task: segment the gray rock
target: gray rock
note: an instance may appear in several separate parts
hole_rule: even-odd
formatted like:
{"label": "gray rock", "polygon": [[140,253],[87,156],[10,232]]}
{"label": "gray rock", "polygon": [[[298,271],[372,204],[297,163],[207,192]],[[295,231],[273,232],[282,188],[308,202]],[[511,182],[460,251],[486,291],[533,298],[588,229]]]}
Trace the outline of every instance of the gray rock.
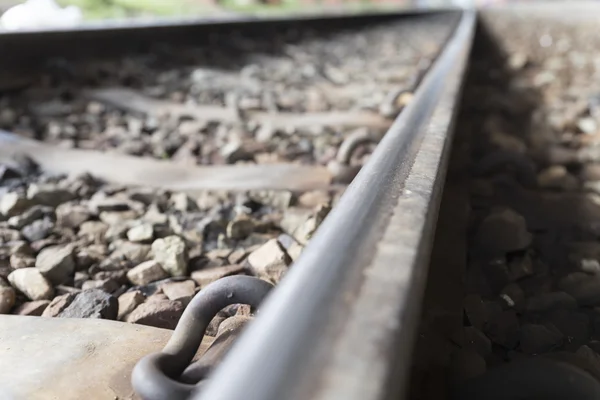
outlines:
{"label": "gray rock", "polygon": [[50,236],[48,238],[37,241],[31,243],[31,247],[33,251],[37,253],[47,247],[59,245],[61,244],[59,239],[55,237]]}
{"label": "gray rock", "polygon": [[283,218],[280,224],[283,230],[291,236],[295,238],[295,240],[305,245],[311,234],[316,228],[316,219],[313,218],[313,211],[301,208],[291,207],[285,210]]}
{"label": "gray rock", "polygon": [[0,197],[0,214],[10,217],[17,215],[21,213],[31,206],[32,204],[25,196],[19,193],[15,192],[10,192],[5,194]]}
{"label": "gray rock", "polygon": [[10,229],[0,227],[0,243],[2,243],[15,242],[20,241],[21,237],[20,232],[12,229]]}
{"label": "gray rock", "polygon": [[516,281],[530,276],[534,274],[533,262],[529,254],[524,255],[526,256],[514,258],[508,265],[509,279],[512,281]]}
{"label": "gray rock", "polygon": [[172,276],[183,276],[187,274],[188,253],[185,242],[179,236],[169,236],[162,239],[155,240],[152,245],[152,251],[155,260],[161,264],[164,270],[168,272]]}
{"label": "gray rock", "polygon": [[125,238],[126,234],[129,229],[129,223],[120,223],[114,224],[109,226],[104,236],[107,241],[111,242],[116,240]]}
{"label": "gray rock", "polygon": [[85,238],[91,242],[102,242],[108,230],[108,225],[102,222],[98,221],[84,221],[80,226],[78,235],[83,238]]}
{"label": "gray rock", "polygon": [[484,219],[478,229],[475,235],[476,240],[485,252],[495,255],[503,255],[509,252],[525,249],[531,244],[532,236],[527,230],[525,219],[520,215],[510,209],[506,209],[499,211],[495,211]]}
{"label": "gray rock", "polygon": [[61,312],[56,316],[62,318],[95,318],[116,320],[118,313],[118,302],[115,297],[101,290],[95,289],[83,291],[76,295],[75,299]]}
{"label": "gray rock", "polygon": [[8,225],[16,229],[21,229],[26,226],[41,218],[45,215],[51,210],[46,207],[42,206],[33,206],[19,215],[16,215],[8,219]]}
{"label": "gray rock", "polygon": [[240,273],[244,270],[244,267],[240,265],[230,265],[226,266],[222,266],[210,268],[206,268],[191,272],[191,278],[197,283],[200,288],[204,288],[209,284],[223,277],[234,275]]}
{"label": "gray rock", "polygon": [[38,241],[47,238],[51,234],[54,229],[55,225],[53,221],[46,217],[47,218],[39,219],[24,227],[21,231],[22,236],[31,242]]}
{"label": "gray rock", "polygon": [[13,314],[27,316],[41,316],[50,303],[50,300],[38,300],[36,301],[26,302],[21,305],[14,310]]}
{"label": "gray rock", "polygon": [[32,184],[28,187],[27,194],[27,198],[34,202],[32,203],[56,207],[61,204],[69,201],[75,198],[75,194],[66,189],[61,188],[54,184]]}
{"label": "gray rock", "polygon": [[90,277],[88,273],[84,272],[75,272],[74,277],[74,286],[77,288],[81,288],[81,287],[85,281],[89,280]]}
{"label": "gray rock", "polygon": [[120,286],[114,279],[110,279],[94,280],[89,280],[82,283],[81,289],[83,290],[98,289],[103,291],[107,293],[112,293],[118,290]]}
{"label": "gray rock", "polygon": [[127,238],[132,242],[150,242],[154,237],[154,232],[153,225],[148,223],[145,223],[134,226],[127,231]]}
{"label": "gray rock", "polygon": [[478,329],[474,327],[464,327],[465,344],[464,348],[468,348],[473,350],[477,352],[481,357],[485,358],[489,357],[492,353],[492,344],[485,334]]}
{"label": "gray rock", "polygon": [[484,331],[490,339],[493,342],[508,349],[512,349],[516,347],[519,337],[519,321],[514,310],[510,310],[492,314],[488,323],[487,323]]}
{"label": "gray rock", "polygon": [[454,382],[459,383],[474,378],[483,374],[486,372],[487,366],[485,360],[476,352],[470,349],[461,349],[452,354],[450,364],[451,378]]}
{"label": "gray rock", "polygon": [[76,251],[74,257],[77,272],[78,271],[88,270],[87,269],[94,264],[98,264],[106,258],[107,250],[106,246],[100,245],[91,245],[85,248],[81,248]]}
{"label": "gray rock", "polygon": [[15,269],[26,268],[30,268],[35,266],[35,258],[25,255],[18,253],[16,253],[10,256],[10,264],[11,268]]}
{"label": "gray rock", "polygon": [[292,203],[294,197],[293,193],[289,191],[277,190],[265,190],[261,191],[250,191],[248,194],[251,200],[257,201],[259,203],[273,207],[280,210],[287,209]]}
{"label": "gray rock", "polygon": [[303,245],[307,245],[309,241],[315,233],[328,214],[331,210],[330,205],[322,204],[317,207],[312,216],[305,221],[298,229],[296,229],[293,235],[298,242]]}
{"label": "gray rock", "polygon": [[533,324],[526,324],[521,327],[520,340],[520,346],[522,351],[528,354],[539,354],[548,352],[562,344],[563,336],[558,330],[549,328],[543,325]]}
{"label": "gray rock", "polygon": [[76,293],[68,293],[63,295],[55,297],[50,303],[44,310],[42,314],[43,317],[55,317],[61,313],[65,308],[69,306],[76,297]]}
{"label": "gray rock", "polygon": [[600,274],[600,263],[598,260],[594,259],[581,259],[580,262],[580,267],[582,271],[587,273],[594,274]]}
{"label": "gray rock", "polygon": [[168,216],[160,211],[160,209],[155,205],[151,205],[147,210],[142,219],[146,222],[152,224],[153,226],[157,226],[164,225],[168,224]]}
{"label": "gray rock", "polygon": [[304,249],[304,246],[296,242],[293,242],[290,247],[286,249],[286,250],[288,254],[294,262],[297,261]]}
{"label": "gray rock", "polygon": [[558,283],[558,288],[575,298],[580,306],[591,306],[600,305],[600,276],[594,275],[589,275],[583,272],[574,272],[561,279]]}
{"label": "gray rock", "polygon": [[50,283],[41,273],[37,268],[24,268],[13,271],[9,274],[8,279],[11,285],[26,295],[31,300],[39,300],[50,299],[53,294],[53,289]]}
{"label": "gray rock", "polygon": [[90,219],[92,215],[90,211],[86,206],[69,203],[65,203],[58,206],[56,210],[57,221],[59,225],[71,228],[79,228],[82,224]]}
{"label": "gray rock", "polygon": [[128,195],[131,200],[141,203],[147,206],[149,206],[154,203],[155,204],[165,204],[167,200],[165,193],[157,190],[153,188],[137,188],[128,190]]}
{"label": "gray rock", "polygon": [[135,291],[126,292],[119,296],[118,300],[119,308],[118,316],[118,320],[122,320],[138,306],[145,301],[145,296],[139,291],[135,290]]}
{"label": "gray rock", "polygon": [[484,303],[479,295],[472,294],[465,297],[463,301],[463,306],[467,317],[472,326],[480,330],[483,328],[488,319],[486,308]]}
{"label": "gray rock", "polygon": [[199,194],[196,200],[197,205],[200,210],[209,210],[223,202],[226,197],[227,196],[222,193],[208,191],[204,191]]}
{"label": "gray rock", "polygon": [[0,314],[9,314],[15,303],[16,295],[15,291],[12,287],[8,286],[0,286]]}
{"label": "gray rock", "polygon": [[36,268],[51,282],[56,285],[66,282],[69,278],[73,276],[75,269],[75,262],[73,256],[73,248],[70,244],[65,246],[60,246],[48,247],[42,250],[38,255],[36,259]]}
{"label": "gray rock", "polygon": [[138,264],[143,262],[147,260],[152,247],[149,245],[124,241],[119,242],[113,242],[110,247],[115,249],[114,250],[110,257],[116,258],[120,258],[131,261],[134,264]]}
{"label": "gray rock", "polygon": [[7,241],[2,245],[0,245],[0,253],[2,256],[19,254],[20,255],[25,255],[30,256],[34,254],[30,246],[26,241],[18,240],[12,241]]}
{"label": "gray rock", "polygon": [[526,310],[529,312],[543,312],[556,309],[560,309],[575,310],[577,307],[577,301],[570,295],[564,292],[552,292],[548,293],[543,293],[527,299],[526,306]]}
{"label": "gray rock", "polygon": [[560,331],[566,339],[565,349],[571,351],[575,351],[582,345],[589,341],[591,333],[591,328],[590,317],[586,314],[582,312],[576,312],[562,309],[553,311],[548,317],[547,320],[549,322]]}
{"label": "gray rock", "polygon": [[171,207],[176,210],[183,212],[194,211],[198,210],[198,207],[194,200],[190,198],[187,194],[179,192],[181,193],[173,193],[170,198]]}
{"label": "gray rock", "polygon": [[100,221],[105,223],[110,226],[118,224],[119,225],[125,222],[129,222],[129,223],[139,217],[139,213],[133,210],[117,212],[101,212],[99,216]]}
{"label": "gray rock", "polygon": [[600,355],[589,346],[583,345],[577,350],[575,354],[583,361],[584,365],[579,365],[585,370],[597,379],[600,379]]}
{"label": "gray rock", "polygon": [[187,281],[175,282],[167,282],[161,286],[163,292],[169,300],[180,301],[185,307],[189,303],[196,293],[195,290],[195,284],[193,280],[185,280]]}
{"label": "gray rock", "polygon": [[217,337],[225,333],[234,331],[242,327],[252,320],[252,318],[248,316],[239,314],[233,316],[226,319],[220,323],[217,333]]}
{"label": "gray rock", "polygon": [[208,326],[206,331],[206,335],[210,336],[215,337],[217,336],[220,324],[228,317],[221,311],[212,319]]}
{"label": "gray rock", "polygon": [[504,257],[499,257],[483,262],[473,262],[473,265],[469,268],[481,268],[483,271],[488,283],[494,292],[498,292],[512,281],[509,270]]}
{"label": "gray rock", "polygon": [[506,306],[517,309],[517,310],[521,310],[524,305],[525,295],[523,291],[519,285],[515,283],[511,283],[502,289],[500,295],[501,299],[505,302]]}
{"label": "gray rock", "polygon": [[184,308],[182,304],[178,301],[162,300],[150,301],[150,299],[136,308],[130,314],[125,317],[125,321],[127,322],[167,329],[174,329],[176,326],[183,312]]}
{"label": "gray rock", "polygon": [[281,245],[276,239],[272,239],[250,254],[246,261],[248,263],[250,271],[259,278],[275,283],[279,282],[283,277],[292,263],[292,260]]}
{"label": "gray rock", "polygon": [[578,181],[576,177],[570,174],[564,166],[560,165],[554,165],[542,171],[538,175],[538,185],[542,188],[556,190],[570,191],[576,189],[578,186]]}
{"label": "gray rock", "polygon": [[255,223],[252,219],[245,217],[237,218],[229,222],[227,226],[226,231],[227,237],[233,240],[240,240],[245,238],[252,233],[255,227]]}
{"label": "gray rock", "polygon": [[161,264],[154,260],[149,260],[138,265],[127,272],[127,277],[134,285],[143,286],[153,282],[161,280],[166,278],[170,275],[162,268]]}
{"label": "gray rock", "polygon": [[597,123],[596,122],[594,118],[590,117],[582,117],[584,118],[580,118],[577,122],[577,128],[583,133],[592,135],[597,133],[598,129]]}
{"label": "gray rock", "polygon": [[227,256],[227,261],[231,264],[239,264],[245,259],[248,254],[248,251],[244,248],[239,248],[235,250],[232,253]]}
{"label": "gray rock", "polygon": [[99,192],[99,194],[92,197],[89,202],[89,207],[93,212],[97,214],[105,212],[114,212],[127,211],[131,209],[131,203],[128,199],[124,198],[114,197],[105,197],[105,195]]}
{"label": "gray rock", "polygon": [[295,243],[297,243],[293,237],[289,235],[285,234],[281,234],[276,238],[286,251]]}

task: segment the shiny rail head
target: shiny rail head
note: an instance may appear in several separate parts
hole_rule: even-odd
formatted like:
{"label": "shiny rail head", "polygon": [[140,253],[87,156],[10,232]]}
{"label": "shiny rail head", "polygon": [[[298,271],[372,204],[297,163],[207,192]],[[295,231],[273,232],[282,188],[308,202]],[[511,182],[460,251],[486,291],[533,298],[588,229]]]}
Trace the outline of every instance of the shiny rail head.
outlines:
{"label": "shiny rail head", "polygon": [[420,302],[423,295],[429,248],[431,244],[452,133],[452,127],[474,32],[475,14],[467,11],[457,14],[457,24],[445,47],[421,82],[411,102],[399,116],[288,274],[262,308],[263,312],[239,339],[200,392],[193,393],[192,400],[305,400],[357,399],[366,400],[400,398],[405,386],[412,345],[418,322]]}
{"label": "shiny rail head", "polygon": [[183,383],[178,380],[189,365],[198,350],[205,332],[209,324],[219,311],[229,305],[236,304],[247,304],[257,309],[261,303],[272,289],[273,285],[258,278],[247,276],[232,276],[222,278],[210,284],[199,292],[192,300],[184,312],[171,337],[162,351],[158,353],[151,354],[141,359],[134,368],[132,376],[132,385],[137,394],[144,400],[185,400],[197,388],[198,384]]}

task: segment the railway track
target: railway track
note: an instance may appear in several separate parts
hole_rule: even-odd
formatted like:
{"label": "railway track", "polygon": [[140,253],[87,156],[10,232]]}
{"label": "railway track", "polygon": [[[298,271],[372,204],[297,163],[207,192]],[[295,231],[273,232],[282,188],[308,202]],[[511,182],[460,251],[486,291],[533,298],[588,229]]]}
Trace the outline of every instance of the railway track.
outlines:
{"label": "railway track", "polygon": [[[552,394],[556,398],[597,398],[598,390],[594,324],[596,247],[592,204],[579,209],[582,199],[593,203],[594,151],[595,116],[589,88],[578,93],[591,49],[572,43],[590,33],[585,14],[569,21],[544,7],[525,8],[536,23],[525,25],[513,9],[491,10],[475,33],[475,13],[457,10],[393,15],[324,17],[263,21],[244,20],[170,26],[82,30],[80,46],[68,46],[63,32],[10,34],[0,40],[16,56],[2,61],[0,130],[0,313],[0,322],[0,358],[0,398],[82,398],[205,399],[284,399],[485,398],[512,399]],[[575,50],[567,67],[556,57]]]}

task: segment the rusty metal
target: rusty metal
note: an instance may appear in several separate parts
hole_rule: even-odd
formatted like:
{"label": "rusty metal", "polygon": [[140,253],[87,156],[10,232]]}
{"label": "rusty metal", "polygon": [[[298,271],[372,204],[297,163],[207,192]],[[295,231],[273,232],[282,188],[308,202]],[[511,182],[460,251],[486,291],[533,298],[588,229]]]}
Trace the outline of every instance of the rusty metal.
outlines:
{"label": "rusty metal", "polygon": [[[132,385],[139,396],[144,400],[185,400],[196,389],[197,385],[179,381],[179,379],[189,365],[197,351],[209,323],[220,310],[229,305],[236,304],[247,304],[257,308],[273,286],[267,282],[250,276],[232,276],[219,279],[200,291],[192,300],[184,312],[172,336],[161,352],[148,355],[139,361],[132,372]],[[213,356],[221,354],[222,349],[214,351],[208,356]]]}
{"label": "rusty metal", "polygon": [[346,137],[340,146],[336,155],[336,158],[328,163],[327,167],[332,175],[332,182],[334,183],[349,184],[355,177],[361,169],[361,165],[351,165],[351,159],[353,154],[359,146],[372,143],[376,143],[381,139],[381,135],[375,135],[367,129],[358,129]]}
{"label": "rusty metal", "polygon": [[538,357],[530,359],[522,360],[503,365],[492,369],[482,375],[467,381],[455,389],[451,396],[452,400],[526,400],[530,399],[559,400],[568,400],[572,399],[585,400],[595,400],[600,399],[600,382],[582,369],[566,363]]}
{"label": "rusty metal", "polygon": [[198,360],[187,367],[179,379],[182,383],[195,384],[206,378],[211,371],[225,356],[237,338],[241,333],[244,327],[251,319],[250,317],[240,316],[234,316],[223,321],[219,327],[219,331],[215,340],[206,352]]}

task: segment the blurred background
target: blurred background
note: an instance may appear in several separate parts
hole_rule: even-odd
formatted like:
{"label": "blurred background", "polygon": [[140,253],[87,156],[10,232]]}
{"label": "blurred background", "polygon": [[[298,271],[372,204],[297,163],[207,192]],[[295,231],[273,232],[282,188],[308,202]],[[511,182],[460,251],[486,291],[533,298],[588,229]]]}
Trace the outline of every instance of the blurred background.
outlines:
{"label": "blurred background", "polygon": [[434,7],[448,5],[468,6],[475,3],[479,5],[498,1],[496,0],[27,0],[0,0],[0,13],[4,13],[11,8],[11,20],[25,19],[24,15],[28,15],[30,20],[34,14],[39,14],[38,18],[53,19],[48,16],[54,13],[63,12],[66,20],[92,20],[115,19],[149,17],[189,17],[207,15],[240,13],[253,14],[291,12],[303,12],[308,10],[331,9],[349,9],[359,11],[364,10],[391,9],[418,7]]}

